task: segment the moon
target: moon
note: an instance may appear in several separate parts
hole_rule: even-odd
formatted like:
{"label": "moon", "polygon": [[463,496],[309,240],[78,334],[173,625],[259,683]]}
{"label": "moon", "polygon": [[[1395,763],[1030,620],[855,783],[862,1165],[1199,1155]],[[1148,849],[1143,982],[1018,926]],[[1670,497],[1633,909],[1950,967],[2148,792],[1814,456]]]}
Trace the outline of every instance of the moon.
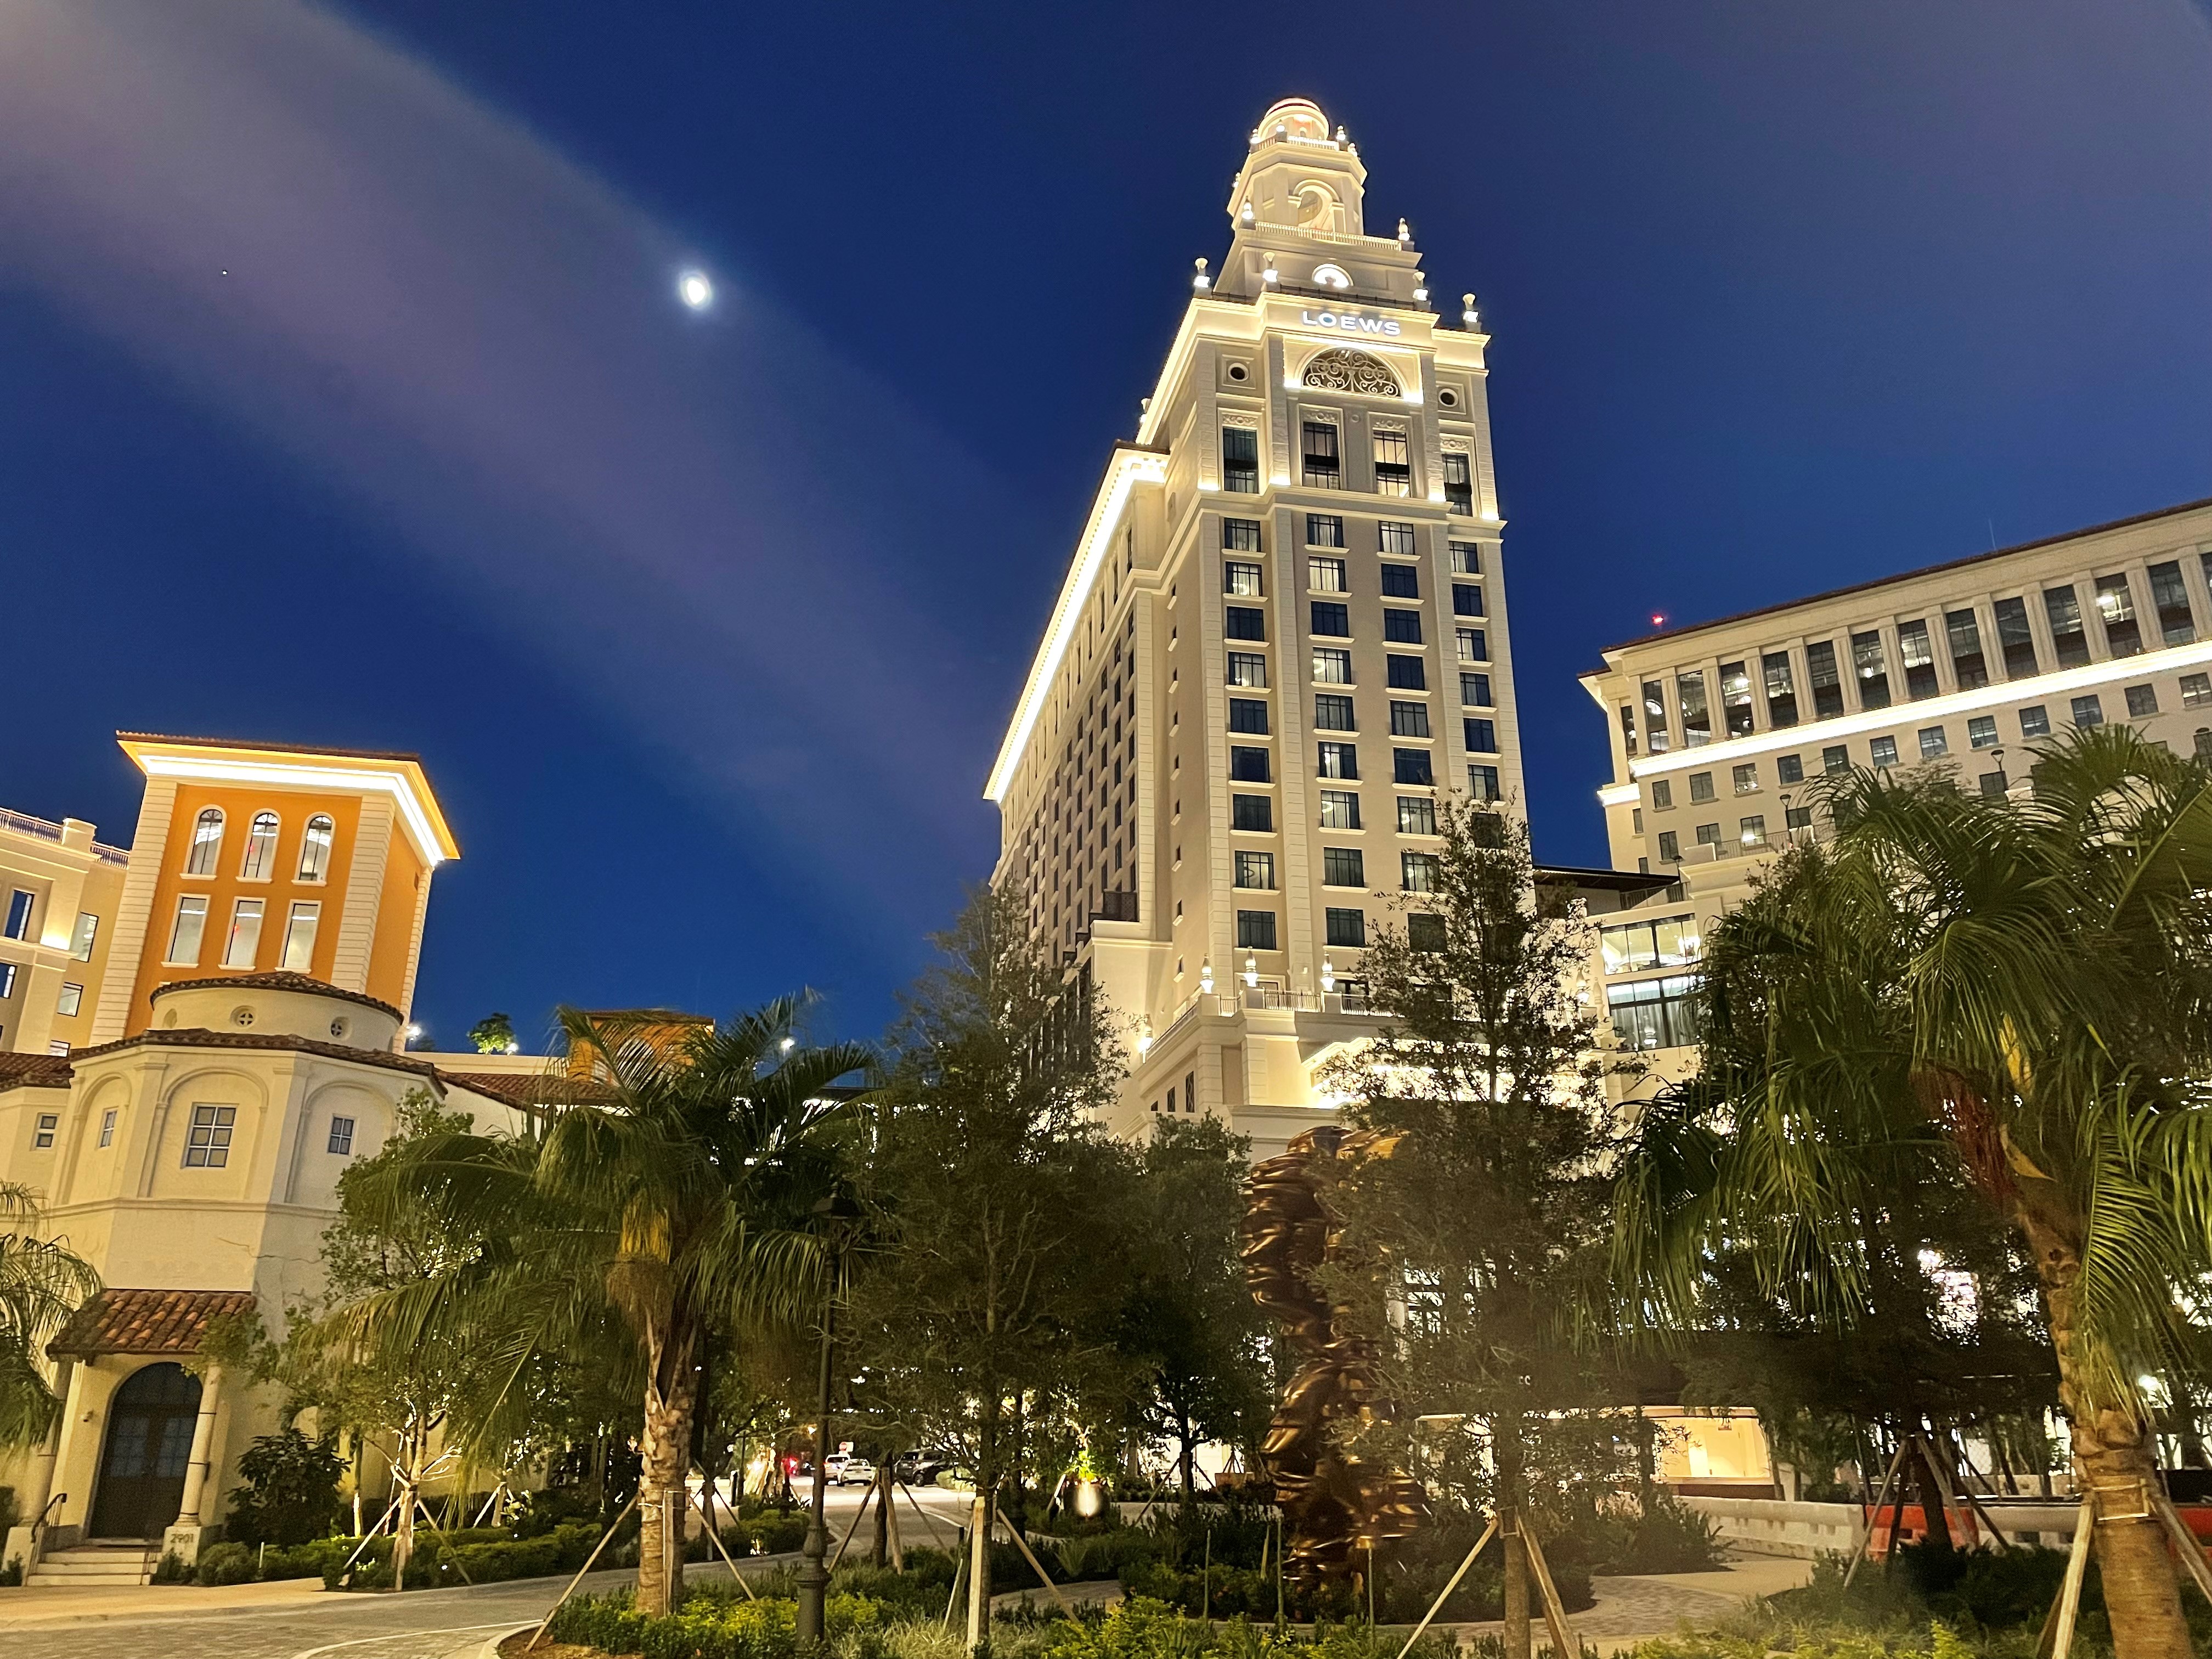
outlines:
{"label": "moon", "polygon": [[681,273],[677,284],[678,297],[686,307],[696,311],[707,309],[714,300],[714,290],[712,282],[703,271],[691,268]]}

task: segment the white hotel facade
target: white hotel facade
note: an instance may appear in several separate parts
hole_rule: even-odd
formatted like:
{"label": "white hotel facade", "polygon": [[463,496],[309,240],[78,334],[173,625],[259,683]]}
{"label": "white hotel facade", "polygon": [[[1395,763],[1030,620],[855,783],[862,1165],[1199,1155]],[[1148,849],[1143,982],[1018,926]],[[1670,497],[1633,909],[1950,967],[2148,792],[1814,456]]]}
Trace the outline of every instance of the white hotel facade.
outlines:
{"label": "white hotel facade", "polygon": [[1440,316],[1406,222],[1369,235],[1358,149],[1310,102],[1289,99],[1261,118],[1227,204],[1231,243],[1218,270],[1198,260],[1191,296],[1133,441],[1116,443],[986,789],[1003,817],[995,884],[1026,893],[1034,928],[1125,1025],[1132,1068],[1112,1127],[1133,1133],[1155,1113],[1224,1115],[1267,1157],[1303,1128],[1333,1117],[1315,1076],[1335,1049],[1372,1029],[1359,994],[1364,941],[1416,913],[1436,853],[1436,801],[1454,792],[1517,801],[1521,776],[1486,385],[1486,344],[1470,295]]}

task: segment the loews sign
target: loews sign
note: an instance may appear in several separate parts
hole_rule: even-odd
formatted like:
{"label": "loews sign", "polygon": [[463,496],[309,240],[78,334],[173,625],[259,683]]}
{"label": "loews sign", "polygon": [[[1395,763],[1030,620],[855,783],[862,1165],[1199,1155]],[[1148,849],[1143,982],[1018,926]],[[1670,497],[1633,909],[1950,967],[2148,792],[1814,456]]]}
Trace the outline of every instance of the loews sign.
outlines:
{"label": "loews sign", "polygon": [[1318,311],[1303,310],[1300,319],[1307,325],[1349,332],[1396,337],[1401,334],[1401,325],[1395,319],[1326,310]]}

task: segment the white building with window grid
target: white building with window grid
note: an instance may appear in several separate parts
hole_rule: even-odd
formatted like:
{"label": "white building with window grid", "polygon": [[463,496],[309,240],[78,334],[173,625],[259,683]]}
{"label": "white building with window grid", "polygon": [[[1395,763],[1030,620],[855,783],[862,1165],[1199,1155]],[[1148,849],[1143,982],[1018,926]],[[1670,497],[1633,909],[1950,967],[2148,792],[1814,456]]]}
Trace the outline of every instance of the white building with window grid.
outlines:
{"label": "white building with window grid", "polygon": [[1026,893],[1033,927],[1124,1026],[1132,1066],[1114,1127],[1134,1134],[1157,1113],[1222,1114],[1265,1156],[1331,1112],[1315,1080],[1319,1066],[1367,1030],[1358,963],[1376,928],[1408,926],[1435,867],[1437,800],[1449,793],[1517,799],[1521,782],[1481,333],[1471,295],[1440,315],[1408,227],[1367,234],[1359,151],[1311,102],[1288,99],[1261,117],[1227,204],[1231,243],[1218,269],[1197,260],[1189,301],[1133,441],[1116,444],[986,789],[1003,816],[996,883]]}
{"label": "white building with window grid", "polygon": [[2212,757],[2212,501],[2198,501],[1630,641],[1603,652],[1604,668],[1581,677],[1609,725],[1613,781],[1600,792],[1614,866],[1678,878],[1635,905],[1636,921],[1601,917],[1602,969],[1613,1025],[1626,1046],[1651,1052],[1656,1075],[1678,1075],[1690,1062],[1698,1018],[1693,983],[1703,930],[1747,893],[1752,877],[1791,840],[1817,839],[1828,832],[1805,787],[1812,777],[1851,766],[1951,768],[1963,787],[1994,792],[2025,787],[2033,746],[2071,726],[2126,721],[2180,754]]}

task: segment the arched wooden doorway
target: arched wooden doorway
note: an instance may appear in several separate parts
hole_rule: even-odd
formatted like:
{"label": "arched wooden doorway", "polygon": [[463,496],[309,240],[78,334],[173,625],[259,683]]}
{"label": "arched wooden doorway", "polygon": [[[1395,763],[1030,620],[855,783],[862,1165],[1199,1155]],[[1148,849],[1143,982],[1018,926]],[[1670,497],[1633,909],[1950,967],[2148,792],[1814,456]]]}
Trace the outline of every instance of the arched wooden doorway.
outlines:
{"label": "arched wooden doorway", "polygon": [[163,1363],[145,1366],[129,1377],[112,1396],[88,1532],[94,1538],[157,1538],[179,1515],[202,1386],[177,1364]]}

